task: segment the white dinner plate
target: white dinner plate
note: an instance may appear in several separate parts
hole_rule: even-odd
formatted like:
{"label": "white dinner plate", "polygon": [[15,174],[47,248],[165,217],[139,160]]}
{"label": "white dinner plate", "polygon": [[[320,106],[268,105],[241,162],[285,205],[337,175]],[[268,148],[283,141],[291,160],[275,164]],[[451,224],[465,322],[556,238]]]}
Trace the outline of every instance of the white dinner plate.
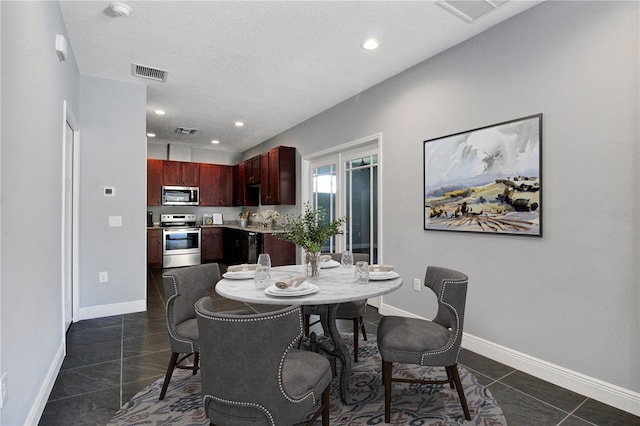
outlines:
{"label": "white dinner plate", "polygon": [[369,279],[374,281],[379,280],[386,280],[395,278],[399,276],[398,272],[392,271],[384,271],[386,272],[380,271],[371,271],[369,274]]}
{"label": "white dinner plate", "polygon": [[293,288],[280,289],[274,285],[270,286],[264,290],[267,295],[274,296],[296,297],[311,294],[317,292],[320,288],[316,285],[308,282],[304,282],[297,287]]}
{"label": "white dinner plate", "polygon": [[234,271],[230,272],[228,271],[223,274],[223,278],[242,280],[248,279],[252,279],[254,277],[255,271],[249,270],[245,271]]}
{"label": "white dinner plate", "polygon": [[329,260],[331,261],[319,262],[319,263],[320,268],[323,269],[336,267],[341,265],[340,264],[339,262],[334,260]]}

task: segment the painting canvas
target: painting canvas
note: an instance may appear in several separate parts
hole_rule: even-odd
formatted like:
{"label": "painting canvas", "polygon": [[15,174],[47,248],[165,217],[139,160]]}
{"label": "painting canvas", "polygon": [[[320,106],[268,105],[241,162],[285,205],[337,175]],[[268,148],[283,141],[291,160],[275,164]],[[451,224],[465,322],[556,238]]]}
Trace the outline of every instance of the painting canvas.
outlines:
{"label": "painting canvas", "polygon": [[542,114],[535,115],[430,140],[424,142],[424,230],[453,231],[531,236],[542,237],[542,194],[541,155]]}

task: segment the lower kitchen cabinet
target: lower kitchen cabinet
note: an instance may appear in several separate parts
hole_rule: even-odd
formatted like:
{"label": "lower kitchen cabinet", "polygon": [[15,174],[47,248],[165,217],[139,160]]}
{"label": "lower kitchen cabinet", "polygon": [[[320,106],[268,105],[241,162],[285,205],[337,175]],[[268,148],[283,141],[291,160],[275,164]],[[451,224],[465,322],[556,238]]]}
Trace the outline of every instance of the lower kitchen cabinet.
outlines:
{"label": "lower kitchen cabinet", "polygon": [[265,233],[263,236],[263,252],[270,255],[272,266],[279,266],[292,265],[296,264],[296,246],[291,242],[279,239],[271,234]]}
{"label": "lower kitchen cabinet", "polygon": [[162,246],[162,229],[147,229],[147,261],[149,269],[157,269],[162,268],[163,259]]}
{"label": "lower kitchen cabinet", "polygon": [[224,255],[223,246],[224,248],[224,232],[223,228],[209,228],[203,227],[201,230],[201,237],[202,241],[201,246],[202,251],[201,256],[203,263],[215,261],[223,259]]}

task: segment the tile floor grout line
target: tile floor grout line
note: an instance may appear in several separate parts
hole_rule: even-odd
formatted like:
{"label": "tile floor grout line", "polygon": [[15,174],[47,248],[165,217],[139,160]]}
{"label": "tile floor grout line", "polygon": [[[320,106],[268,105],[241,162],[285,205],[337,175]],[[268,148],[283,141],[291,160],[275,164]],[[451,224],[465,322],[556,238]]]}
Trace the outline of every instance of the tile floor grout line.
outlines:
{"label": "tile floor grout line", "polygon": [[[571,412],[569,412],[563,409],[529,394],[519,389],[500,381],[499,383],[504,386],[509,388],[519,393],[527,396],[550,407],[558,410],[563,413],[571,415]],[[585,402],[583,401],[579,406],[583,404]]]}
{"label": "tile floor grout line", "polygon": [[589,399],[588,397],[584,397],[586,398],[572,410],[557,426],[561,425],[564,421],[571,417],[574,417],[592,425],[597,426],[597,424],[591,422],[581,417],[574,414],[577,410],[585,404]]}

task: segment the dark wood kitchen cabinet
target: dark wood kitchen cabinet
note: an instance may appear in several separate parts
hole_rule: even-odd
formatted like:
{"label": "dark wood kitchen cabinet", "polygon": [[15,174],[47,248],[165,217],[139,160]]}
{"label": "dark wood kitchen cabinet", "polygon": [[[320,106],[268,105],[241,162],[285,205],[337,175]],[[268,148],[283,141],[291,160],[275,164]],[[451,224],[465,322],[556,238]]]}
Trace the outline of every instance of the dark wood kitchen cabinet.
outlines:
{"label": "dark wood kitchen cabinet", "polygon": [[245,185],[251,185],[260,184],[261,174],[261,156],[259,155],[244,161],[245,169]]}
{"label": "dark wood kitchen cabinet", "polygon": [[161,206],[161,189],[163,182],[163,160],[159,160],[147,159],[147,206]]}
{"label": "dark wood kitchen cabinet", "polygon": [[163,185],[168,186],[199,186],[200,171],[200,163],[196,163],[176,161],[172,161],[168,160],[163,162]]}
{"label": "dark wood kitchen cabinet", "polygon": [[234,206],[259,206],[259,188],[255,186],[247,186],[245,182],[245,162],[237,164],[233,168],[233,185]]}
{"label": "dark wood kitchen cabinet", "polygon": [[291,242],[279,239],[271,234],[265,233],[263,236],[263,247],[262,252],[270,255],[272,266],[296,265],[296,245]]}
{"label": "dark wood kitchen cabinet", "polygon": [[201,230],[201,237],[202,241],[201,246],[202,251],[201,256],[202,262],[210,262],[224,259],[223,258],[224,253],[223,248],[224,238],[223,236],[224,232],[223,228],[211,228],[203,227]]}
{"label": "dark wood kitchen cabinet", "polygon": [[200,164],[200,176],[199,180],[200,194],[200,206],[232,206],[234,201],[233,196],[233,166],[209,164]]}
{"label": "dark wood kitchen cabinet", "polygon": [[247,239],[248,232],[246,231],[235,229],[225,228],[224,233],[224,245],[225,249],[224,260],[228,265],[232,265],[246,263],[248,258],[248,237]]}
{"label": "dark wood kitchen cabinet", "polygon": [[157,269],[162,268],[163,259],[162,256],[162,229],[147,229],[147,261],[149,269]]}
{"label": "dark wood kitchen cabinet", "polygon": [[268,153],[262,154],[261,159],[260,200],[262,205],[296,205],[296,149],[292,147],[286,147],[280,146],[270,150]]}

